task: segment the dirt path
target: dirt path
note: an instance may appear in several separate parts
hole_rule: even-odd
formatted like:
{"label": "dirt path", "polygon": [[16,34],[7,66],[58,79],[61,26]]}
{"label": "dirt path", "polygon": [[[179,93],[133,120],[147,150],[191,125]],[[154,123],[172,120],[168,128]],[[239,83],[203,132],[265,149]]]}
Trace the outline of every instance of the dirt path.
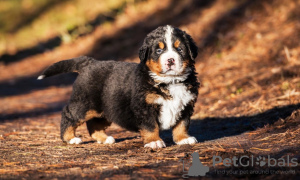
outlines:
{"label": "dirt path", "polygon": [[[99,179],[110,178],[115,179],[134,178],[148,179],[179,178],[184,174],[182,161],[191,162],[191,156],[185,156],[194,152],[199,152],[201,163],[211,169],[203,179],[222,177],[230,179],[236,178],[297,179],[300,175],[300,110],[300,47],[299,2],[290,0],[284,3],[278,0],[272,1],[233,1],[218,0],[214,1],[141,1],[135,11],[124,10],[127,14],[118,15],[110,27],[99,26],[90,34],[82,37],[72,44],[64,45],[51,51],[29,57],[10,64],[0,66],[0,175],[0,179]],[[71,93],[71,84],[77,76],[73,74],[63,75],[36,82],[37,75],[47,66],[56,61],[85,54],[101,59],[115,59],[121,61],[138,62],[137,51],[145,35],[153,29],[162,24],[172,24],[189,32],[200,47],[200,52],[196,62],[196,68],[202,85],[189,132],[200,142],[193,146],[186,145],[180,146],[174,145],[170,132],[163,132],[161,136],[167,144],[167,148],[156,150],[144,149],[139,134],[126,131],[114,125],[107,130],[116,139],[117,143],[109,146],[97,144],[89,137],[85,125],[79,127],[77,134],[83,139],[84,143],[80,145],[67,145],[62,143],[59,136],[60,111],[68,100]],[[220,163],[213,165],[213,156],[219,156],[223,159],[244,156],[265,157],[267,162],[270,158],[297,159],[298,165],[291,168],[291,162],[282,167],[277,165],[271,167],[256,165],[252,167],[232,166],[227,167]],[[186,171],[191,164],[187,164]]]}
{"label": "dirt path", "polygon": [[[148,178],[152,179],[169,178],[180,178],[184,174],[182,170],[182,163],[180,159],[193,152],[199,152],[202,165],[209,166],[210,171],[205,177],[222,177],[216,173],[226,169],[226,172],[251,170],[259,172],[266,171],[273,171],[279,173],[289,172],[288,177],[295,178],[299,173],[299,168],[283,168],[273,167],[269,168],[256,166],[247,168],[235,167],[224,168],[222,164],[213,167],[212,162],[213,156],[219,156],[223,158],[231,158],[234,156],[240,157],[253,155],[255,157],[269,155],[277,159],[282,158],[286,159],[287,155],[291,158],[299,158],[299,133],[300,111],[297,111],[291,116],[276,122],[272,126],[268,125],[263,128],[252,131],[250,130],[241,134],[244,130],[241,128],[249,128],[245,120],[241,119],[216,119],[194,120],[191,126],[191,134],[195,135],[201,142],[193,146],[188,145],[180,146],[174,145],[169,132],[164,132],[162,136],[168,147],[160,150],[152,150],[143,148],[142,141],[139,134],[126,131],[114,125],[108,129],[108,133],[116,138],[117,144],[107,146],[98,144],[90,138],[86,130],[85,126],[81,126],[77,132],[84,141],[82,145],[67,145],[62,143],[59,137],[59,128],[60,113],[54,113],[28,118],[22,118],[1,124],[1,171],[1,179],[21,179],[19,178],[31,179],[52,178],[57,177],[63,179],[78,179],[103,178],[108,177],[113,179],[134,178]],[[271,116],[279,111],[289,114],[295,107],[292,106],[285,109],[277,109],[262,115],[266,117]],[[270,175],[260,175],[256,174],[250,175],[233,175],[226,175],[226,177],[255,177],[259,176],[270,177]],[[280,179],[286,178],[286,176],[274,174],[271,177]],[[247,117],[249,121],[264,118],[262,117]],[[241,124],[232,127],[237,121],[241,121]],[[191,161],[188,156],[186,162]]]}

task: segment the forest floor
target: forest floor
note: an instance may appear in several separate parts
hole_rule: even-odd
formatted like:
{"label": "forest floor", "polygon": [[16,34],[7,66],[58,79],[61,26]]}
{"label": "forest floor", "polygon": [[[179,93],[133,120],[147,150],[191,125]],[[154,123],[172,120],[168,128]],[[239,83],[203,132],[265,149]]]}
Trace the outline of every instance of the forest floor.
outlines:
{"label": "forest floor", "polygon": [[[108,24],[97,23],[91,32],[80,36],[74,41],[49,49],[45,46],[43,51],[34,54],[36,47],[20,50],[13,54],[0,55],[0,179],[139,179],[147,179],[182,178],[191,165],[191,153],[198,152],[203,165],[209,167],[209,171],[203,179],[218,178],[233,179],[242,178],[287,179],[296,179],[300,177],[300,25],[300,2],[292,0],[283,1],[277,0],[230,0],[205,0],[201,1],[193,0],[182,1],[170,0],[162,1],[155,0],[151,1],[139,1],[134,5],[127,5],[122,12],[115,14]],[[167,148],[152,150],[143,147],[142,139],[139,134],[127,131],[114,124],[107,129],[107,133],[115,138],[117,143],[110,145],[97,144],[89,135],[84,124],[78,128],[77,135],[83,139],[83,145],[68,145],[61,142],[59,129],[61,111],[71,95],[75,74],[65,74],[39,81],[35,79],[46,67],[57,61],[83,55],[87,55],[102,60],[113,59],[118,61],[139,62],[138,49],[147,33],[159,26],[170,24],[189,32],[199,47],[199,54],[196,60],[196,69],[201,86],[189,132],[198,139],[199,143],[192,145],[174,145],[170,131],[161,132],[161,137],[166,142]],[[253,166],[230,165],[226,166],[222,163],[213,164],[213,159],[216,155],[222,158],[245,157],[254,158]],[[185,164],[185,172],[183,172],[183,159]],[[246,158],[239,163],[246,163]],[[49,41],[56,37],[48,37]],[[262,164],[263,159],[267,164]]]}

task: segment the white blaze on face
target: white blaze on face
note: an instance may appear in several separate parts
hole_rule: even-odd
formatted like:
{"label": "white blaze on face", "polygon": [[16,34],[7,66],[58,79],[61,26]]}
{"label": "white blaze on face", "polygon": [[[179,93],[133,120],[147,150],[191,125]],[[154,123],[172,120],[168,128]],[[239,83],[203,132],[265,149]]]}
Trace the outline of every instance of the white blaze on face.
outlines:
{"label": "white blaze on face", "polygon": [[[161,55],[160,60],[161,65],[162,69],[162,73],[166,74],[167,75],[177,75],[181,73],[182,73],[183,70],[182,61],[179,54],[178,53],[174,48],[174,44],[172,42],[172,37],[173,29],[172,27],[168,25],[167,28],[165,35],[166,49],[166,51]],[[173,63],[170,67],[170,62],[168,62],[172,59],[174,60],[174,65]]]}

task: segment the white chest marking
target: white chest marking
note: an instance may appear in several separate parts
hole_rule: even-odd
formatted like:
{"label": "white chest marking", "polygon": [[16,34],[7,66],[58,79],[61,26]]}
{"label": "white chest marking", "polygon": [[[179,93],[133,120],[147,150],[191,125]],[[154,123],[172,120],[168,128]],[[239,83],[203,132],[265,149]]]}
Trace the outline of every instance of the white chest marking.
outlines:
{"label": "white chest marking", "polygon": [[160,113],[159,120],[161,124],[161,129],[169,129],[175,125],[178,119],[181,115],[181,112],[188,103],[195,98],[195,95],[188,91],[186,87],[182,84],[170,84],[168,89],[170,94],[173,98],[169,100],[162,99],[164,98],[157,99],[157,103],[162,105],[161,108]]}

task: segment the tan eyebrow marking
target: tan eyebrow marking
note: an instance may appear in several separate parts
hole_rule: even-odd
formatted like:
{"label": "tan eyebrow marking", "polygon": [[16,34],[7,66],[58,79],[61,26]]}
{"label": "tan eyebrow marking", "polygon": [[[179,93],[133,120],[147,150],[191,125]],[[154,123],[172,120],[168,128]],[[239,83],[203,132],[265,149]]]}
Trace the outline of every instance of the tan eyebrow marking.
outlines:
{"label": "tan eyebrow marking", "polygon": [[174,47],[177,48],[178,48],[181,42],[178,40],[177,39],[174,43]]}
{"label": "tan eyebrow marking", "polygon": [[159,42],[159,44],[158,44],[160,49],[164,49],[164,45],[165,46],[163,42]]}

